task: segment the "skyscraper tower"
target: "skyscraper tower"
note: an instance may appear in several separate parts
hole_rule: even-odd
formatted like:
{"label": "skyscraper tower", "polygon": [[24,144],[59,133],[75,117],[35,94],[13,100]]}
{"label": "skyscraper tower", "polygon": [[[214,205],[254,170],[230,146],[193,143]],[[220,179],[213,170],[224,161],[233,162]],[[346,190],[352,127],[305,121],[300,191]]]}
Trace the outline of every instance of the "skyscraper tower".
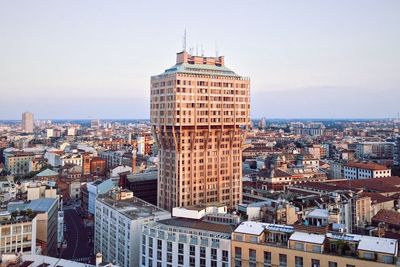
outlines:
{"label": "skyscraper tower", "polygon": [[151,77],[151,125],[159,150],[158,199],[158,206],[171,211],[173,207],[181,207],[218,202],[227,205],[232,208],[242,201],[242,146],[244,139],[244,128],[248,128],[250,123],[250,80],[237,74],[224,66],[224,57],[213,57],[193,56],[184,51],[177,54],[177,61],[175,65],[159,75]]}
{"label": "skyscraper tower", "polygon": [[33,113],[28,112],[24,112],[22,115],[22,128],[23,132],[28,133],[32,133],[34,129],[34,117]]}

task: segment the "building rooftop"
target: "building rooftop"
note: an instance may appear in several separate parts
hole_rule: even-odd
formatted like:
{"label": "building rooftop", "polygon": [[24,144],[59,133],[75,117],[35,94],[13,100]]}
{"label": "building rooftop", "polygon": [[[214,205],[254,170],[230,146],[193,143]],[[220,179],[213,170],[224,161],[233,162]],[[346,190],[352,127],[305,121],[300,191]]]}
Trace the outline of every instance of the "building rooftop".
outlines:
{"label": "building rooftop", "polygon": [[290,236],[289,240],[305,242],[317,244],[323,244],[325,239],[325,235],[309,233],[299,232],[295,232]]}
{"label": "building rooftop", "polygon": [[164,74],[181,73],[195,74],[210,75],[228,76],[235,77],[240,77],[237,74],[228,68],[224,66],[220,66],[201,64],[196,64],[183,63],[175,65],[174,66],[170,68],[165,70]]}
{"label": "building rooftop", "polygon": [[36,177],[42,177],[57,176],[58,174],[58,173],[50,169],[45,169],[45,170],[37,174]]}
{"label": "building rooftop", "polygon": [[261,235],[265,229],[266,223],[262,223],[250,221],[247,221],[243,222],[236,228],[234,232],[237,233],[249,234],[254,235]]}
{"label": "building rooftop", "polygon": [[13,211],[20,210],[27,210],[29,209],[36,212],[48,212],[55,202],[57,202],[57,198],[42,198],[38,199],[32,200],[28,202],[10,202],[8,205],[7,210],[11,212]]}
{"label": "building rooftop", "polygon": [[161,220],[157,222],[163,224],[170,226],[180,227],[185,228],[191,228],[199,230],[209,231],[223,233],[230,234],[235,230],[235,226],[226,224],[223,224],[208,222],[200,220],[184,218],[170,218],[172,219]]}
{"label": "building rooftop", "polygon": [[113,198],[110,194],[102,194],[96,199],[100,202],[125,215],[133,220],[139,219],[161,215],[169,214],[169,212],[158,207],[143,200],[139,198],[134,196],[130,198],[118,200]]}
{"label": "building rooftop", "polygon": [[384,165],[379,164],[372,162],[364,163],[366,162],[350,162],[344,165],[344,166],[353,168],[357,168],[371,170],[377,171],[375,170],[388,170],[389,168]]}
{"label": "building rooftop", "polygon": [[320,218],[324,219],[328,219],[329,215],[329,211],[325,209],[315,209],[313,210],[309,213],[308,213],[306,217]]}
{"label": "building rooftop", "polygon": [[394,226],[400,227],[400,212],[399,212],[392,210],[388,210],[382,209],[378,211],[376,215],[372,217],[371,221],[374,223],[377,223],[382,222],[388,225],[393,227]]}

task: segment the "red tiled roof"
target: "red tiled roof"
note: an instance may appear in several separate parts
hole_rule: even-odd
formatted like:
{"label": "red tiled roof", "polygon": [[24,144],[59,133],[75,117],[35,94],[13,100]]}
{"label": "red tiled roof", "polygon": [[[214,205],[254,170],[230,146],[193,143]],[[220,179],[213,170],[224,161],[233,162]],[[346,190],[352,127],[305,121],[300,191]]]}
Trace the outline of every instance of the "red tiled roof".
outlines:
{"label": "red tiled roof", "polygon": [[370,178],[370,179],[347,180],[330,181],[330,183],[347,189],[357,190],[363,190],[375,192],[400,192],[400,177],[393,176],[395,177]]}
{"label": "red tiled roof", "polygon": [[381,209],[376,215],[372,217],[371,221],[374,223],[384,222],[384,223],[389,225],[392,226],[400,227],[400,212],[395,211],[391,210],[387,210]]}
{"label": "red tiled roof", "polygon": [[345,166],[355,168],[365,169],[372,170],[387,170],[390,169],[386,167],[386,166],[372,162],[365,163],[361,162],[350,162],[344,165]]}

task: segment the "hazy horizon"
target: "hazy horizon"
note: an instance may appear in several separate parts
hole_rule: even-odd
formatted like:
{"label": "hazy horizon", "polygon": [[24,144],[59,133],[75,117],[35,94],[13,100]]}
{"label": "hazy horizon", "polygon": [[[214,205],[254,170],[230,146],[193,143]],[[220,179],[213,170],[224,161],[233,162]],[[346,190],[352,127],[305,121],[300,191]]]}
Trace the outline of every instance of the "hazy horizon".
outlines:
{"label": "hazy horizon", "polygon": [[150,76],[158,74],[175,64],[175,53],[181,51],[183,32],[187,29],[187,47],[204,48],[205,55],[215,56],[217,47],[219,55],[225,55],[226,66],[241,75],[251,77],[251,114],[253,118],[333,118],[395,118],[400,110],[400,15],[400,1],[393,0],[377,1],[368,0],[340,1],[264,1],[244,3],[240,1],[167,2],[161,1],[85,1],[74,0],[66,2],[45,0],[29,1],[0,1],[0,119],[19,120],[23,111],[30,110],[38,118],[61,119],[132,119],[149,117]]}

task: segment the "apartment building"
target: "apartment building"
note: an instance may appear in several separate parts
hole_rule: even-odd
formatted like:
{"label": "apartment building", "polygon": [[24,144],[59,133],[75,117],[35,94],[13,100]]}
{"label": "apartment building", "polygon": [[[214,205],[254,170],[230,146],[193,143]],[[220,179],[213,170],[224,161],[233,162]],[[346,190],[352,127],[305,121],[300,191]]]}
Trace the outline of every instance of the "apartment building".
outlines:
{"label": "apartment building", "polygon": [[107,194],[101,195],[96,199],[95,220],[95,253],[99,252],[103,255],[105,260],[116,263],[121,266],[140,266],[140,243],[142,228],[143,224],[165,219],[169,219],[172,214],[134,196],[132,192],[128,190],[113,190]]}
{"label": "apartment building", "polygon": [[228,214],[226,206],[196,206],[198,207],[176,208],[173,209],[173,218],[159,221],[144,225],[141,243],[141,266],[151,266],[170,267],[175,266],[212,267],[226,267],[230,266],[231,234],[239,223],[239,216]]}
{"label": "apartment building", "polygon": [[250,126],[250,79],[238,75],[224,65],[224,57],[213,57],[193,56],[184,51],[177,54],[177,60],[175,65],[159,75],[151,77],[151,121],[152,129],[159,151],[159,165],[158,206],[170,210],[175,207],[180,207],[217,202],[226,204],[232,208],[241,202],[242,194],[241,178],[242,166],[242,145],[244,140],[243,128]]}
{"label": "apartment building", "polygon": [[398,241],[394,239],[350,234],[334,233],[316,234],[297,231],[291,226],[262,223],[261,222],[242,222],[235,230],[232,235],[232,266],[239,267],[261,266],[300,267],[354,267],[397,266]]}
{"label": "apartment building", "polygon": [[373,178],[390,177],[391,175],[391,169],[383,165],[371,162],[366,163],[362,162],[350,162],[343,165],[343,170],[344,178],[347,179],[366,179]]}
{"label": "apartment building", "polygon": [[262,170],[257,173],[257,177],[258,181],[262,183],[262,187],[266,190],[270,190],[279,191],[284,190],[288,187],[297,184],[307,182],[312,182],[323,181],[327,180],[327,175],[319,169],[311,168],[299,168],[286,168],[270,169],[266,169]]}
{"label": "apartment building", "polygon": [[358,158],[362,158],[383,159],[393,159],[395,154],[395,143],[391,142],[361,142],[363,143],[358,143],[356,146],[356,154]]}
{"label": "apartment building", "polygon": [[17,211],[26,211],[24,212],[32,211],[36,213],[36,233],[37,245],[41,247],[42,254],[50,256],[57,256],[57,252],[58,218],[58,198],[41,198],[26,202],[13,202],[8,204],[7,210],[11,213]]}
{"label": "apartment building", "polygon": [[29,169],[30,163],[35,157],[34,153],[19,151],[14,151],[4,155],[5,157],[5,169],[13,175],[20,175],[29,173]]}
{"label": "apartment building", "polygon": [[24,213],[11,213],[7,211],[2,211],[0,214],[0,254],[12,253],[27,252],[32,253],[32,254],[36,253],[36,224],[37,222],[36,215],[33,213],[29,216]]}

